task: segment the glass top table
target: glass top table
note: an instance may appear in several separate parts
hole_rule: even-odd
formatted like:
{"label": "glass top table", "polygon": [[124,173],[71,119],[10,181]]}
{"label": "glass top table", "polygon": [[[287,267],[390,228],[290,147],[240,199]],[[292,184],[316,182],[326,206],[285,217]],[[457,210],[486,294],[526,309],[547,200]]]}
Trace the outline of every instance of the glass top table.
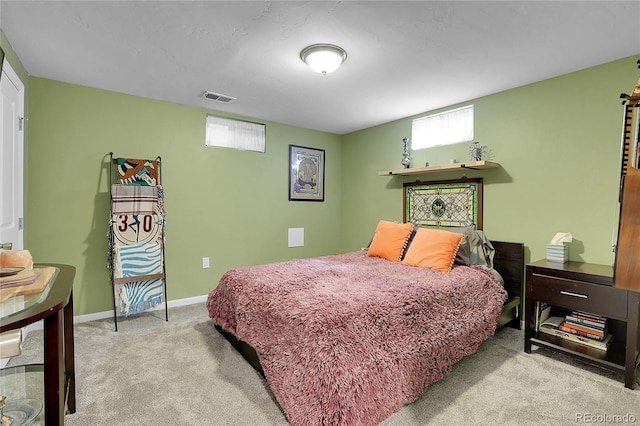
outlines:
{"label": "glass top table", "polygon": [[0,303],[0,323],[3,324],[7,321],[9,317],[27,310],[44,301],[48,296],[53,283],[56,279],[60,271],[61,270],[55,266],[53,275],[49,280],[45,288],[40,292],[10,297],[6,300]]}
{"label": "glass top table", "polygon": [[[11,367],[0,370],[0,389],[9,389],[9,380],[19,383],[32,383],[32,375],[43,377],[43,408],[44,426],[63,426],[65,412],[74,413],[76,408],[73,324],[73,282],[75,275],[75,267],[61,264],[35,264],[34,268],[54,267],[55,271],[46,286],[41,292],[22,296],[14,296],[2,303],[0,318],[0,333],[21,328],[40,320],[44,321],[44,363],[38,372],[38,366]],[[16,400],[31,400],[33,410],[36,398],[27,397],[18,392],[14,394]],[[6,395],[8,407],[11,402],[12,395]],[[27,412],[27,407],[23,404],[22,411]]]}

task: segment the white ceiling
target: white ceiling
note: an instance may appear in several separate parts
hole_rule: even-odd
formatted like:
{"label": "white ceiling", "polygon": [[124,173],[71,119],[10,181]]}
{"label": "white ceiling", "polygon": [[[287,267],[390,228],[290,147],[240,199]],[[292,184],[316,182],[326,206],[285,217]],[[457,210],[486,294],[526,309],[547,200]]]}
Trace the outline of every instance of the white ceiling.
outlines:
{"label": "white ceiling", "polygon": [[[640,53],[640,1],[348,1],[20,1],[0,0],[0,27],[30,75],[292,125],[343,134]],[[324,76],[314,73],[299,59],[299,52],[309,44],[330,43],[343,47],[349,53],[346,62],[334,73]],[[201,98],[205,89],[238,98],[226,105]]]}

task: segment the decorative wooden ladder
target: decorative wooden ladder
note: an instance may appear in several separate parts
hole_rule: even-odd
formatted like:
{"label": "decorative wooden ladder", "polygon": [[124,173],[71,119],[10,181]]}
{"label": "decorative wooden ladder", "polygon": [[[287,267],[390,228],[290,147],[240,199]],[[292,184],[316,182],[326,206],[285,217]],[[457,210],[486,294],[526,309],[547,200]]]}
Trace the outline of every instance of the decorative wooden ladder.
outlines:
{"label": "decorative wooden ladder", "polygon": [[[161,214],[140,211],[138,202],[149,198],[148,193],[139,198],[120,200],[135,208],[125,213],[115,211],[114,188],[118,191],[124,186],[129,186],[131,182],[121,185],[115,184],[112,169],[121,159],[113,158],[113,152],[109,152],[109,170],[110,204],[111,205],[109,239],[110,244],[108,265],[110,270],[113,293],[113,303],[115,331],[118,331],[118,314],[116,296],[117,286],[128,285],[141,285],[162,280],[162,295],[165,307],[165,320],[168,321],[168,308],[164,241],[165,237],[161,157],[157,156],[155,160],[147,160],[157,166],[157,178],[152,183],[149,179],[146,184],[140,186],[156,187],[154,201],[156,206],[161,205]],[[161,261],[161,271],[154,265],[155,271],[146,270],[142,267],[135,271],[130,271],[126,275],[116,277],[115,272],[116,267],[115,248],[116,237],[127,247],[135,247],[139,251],[142,244],[147,244],[153,241],[153,249],[157,254],[157,243],[159,243],[159,250]],[[139,291],[144,289],[144,294],[149,294],[149,286],[145,289],[138,287]],[[136,301],[141,298],[143,294],[136,294]],[[140,252],[135,252],[138,257]],[[155,301],[151,304],[155,307]],[[158,202],[162,199],[162,203]]]}

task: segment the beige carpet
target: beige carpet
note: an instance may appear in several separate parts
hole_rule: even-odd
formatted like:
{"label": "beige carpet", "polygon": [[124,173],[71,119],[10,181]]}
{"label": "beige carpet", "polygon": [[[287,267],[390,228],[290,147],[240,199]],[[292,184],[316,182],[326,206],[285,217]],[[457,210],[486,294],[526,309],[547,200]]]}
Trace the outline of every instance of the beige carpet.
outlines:
{"label": "beige carpet", "polygon": [[[75,331],[77,391],[77,413],[65,417],[69,426],[158,425],[289,425],[264,381],[217,332],[208,318],[204,304],[169,309],[169,322],[164,322],[164,311],[149,313],[119,321],[119,331],[114,333],[112,319],[76,324]],[[539,349],[528,355],[523,352],[522,331],[504,328],[484,344],[477,353],[462,360],[446,378],[427,389],[420,400],[403,408],[381,423],[386,426],[433,425],[573,425],[577,423],[602,423],[626,416],[640,423],[640,385],[634,391],[624,388],[622,375],[597,369]],[[21,357],[13,358],[9,365],[42,362],[42,331],[28,334]]]}

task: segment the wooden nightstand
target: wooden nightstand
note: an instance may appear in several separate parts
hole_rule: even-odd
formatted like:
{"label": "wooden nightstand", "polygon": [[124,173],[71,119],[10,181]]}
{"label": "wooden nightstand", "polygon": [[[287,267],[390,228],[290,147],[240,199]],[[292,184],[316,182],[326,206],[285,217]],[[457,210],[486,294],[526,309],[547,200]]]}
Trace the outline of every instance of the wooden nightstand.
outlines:
{"label": "wooden nightstand", "polygon": [[[613,268],[609,266],[577,262],[555,263],[543,260],[526,265],[525,312],[525,331],[524,352],[531,353],[531,344],[573,357],[596,366],[624,373],[625,387],[633,389],[635,381],[635,369],[638,358],[638,330],[640,293],[613,288]],[[549,304],[553,316],[563,316],[572,310],[578,310],[606,317],[609,330],[615,337],[607,351],[592,348],[557,337],[537,331],[532,320],[537,302]]]}

